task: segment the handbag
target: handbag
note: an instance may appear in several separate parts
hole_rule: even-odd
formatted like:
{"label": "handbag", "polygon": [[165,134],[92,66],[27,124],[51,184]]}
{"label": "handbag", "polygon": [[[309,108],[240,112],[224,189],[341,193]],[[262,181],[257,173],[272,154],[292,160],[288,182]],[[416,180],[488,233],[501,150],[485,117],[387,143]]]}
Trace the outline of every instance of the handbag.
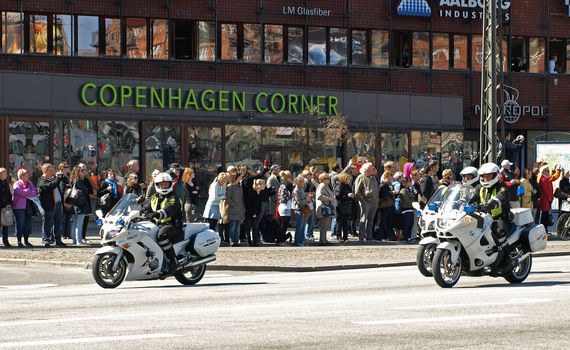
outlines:
{"label": "handbag", "polygon": [[85,195],[74,185],[71,190],[69,197],[69,202],[75,206],[81,206],[85,204],[86,200]]}
{"label": "handbag", "polygon": [[39,214],[38,209],[35,204],[32,200],[28,198],[26,201],[26,215],[30,217],[37,217]]}
{"label": "handbag", "polygon": [[322,217],[332,217],[336,215],[334,206],[333,205],[329,203],[325,204],[324,203],[320,206],[321,216]]}
{"label": "handbag", "polygon": [[379,207],[382,208],[388,208],[394,205],[394,199],[391,197],[385,197],[379,199]]}
{"label": "handbag", "polygon": [[13,226],[14,224],[14,214],[12,209],[6,207],[1,209],[0,217],[1,225],[4,226]]}
{"label": "handbag", "polygon": [[304,217],[310,217],[312,215],[312,211],[309,205],[307,204],[303,204],[299,209]]}

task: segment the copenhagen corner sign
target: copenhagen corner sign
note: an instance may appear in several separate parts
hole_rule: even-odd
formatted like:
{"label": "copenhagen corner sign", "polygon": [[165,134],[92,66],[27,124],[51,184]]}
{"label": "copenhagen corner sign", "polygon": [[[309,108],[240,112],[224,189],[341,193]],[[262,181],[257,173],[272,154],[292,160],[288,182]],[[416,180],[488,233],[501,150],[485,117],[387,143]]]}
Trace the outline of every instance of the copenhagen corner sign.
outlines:
{"label": "copenhagen corner sign", "polygon": [[[484,13],[484,0],[439,0],[439,8],[436,12],[441,18],[468,19],[483,19]],[[413,16],[432,17],[432,9],[428,3],[428,0],[401,0],[397,8],[398,15],[407,16]],[[495,0],[497,4],[497,7],[503,10],[503,16],[505,21],[510,21],[510,15],[511,1],[507,0]],[[437,3],[437,1],[432,1],[432,3]]]}
{"label": "copenhagen corner sign", "polygon": [[238,91],[206,89],[199,91],[193,89],[171,88],[145,86],[115,85],[108,83],[98,85],[89,81],[80,87],[80,99],[82,104],[88,107],[102,106],[109,108],[134,107],[138,109],[170,109],[188,111],[225,112],[251,112],[280,114],[301,115],[307,114],[316,110],[321,115],[330,115],[337,114],[337,108],[339,101],[338,97],[333,95],[310,95],[258,92],[253,95]]}

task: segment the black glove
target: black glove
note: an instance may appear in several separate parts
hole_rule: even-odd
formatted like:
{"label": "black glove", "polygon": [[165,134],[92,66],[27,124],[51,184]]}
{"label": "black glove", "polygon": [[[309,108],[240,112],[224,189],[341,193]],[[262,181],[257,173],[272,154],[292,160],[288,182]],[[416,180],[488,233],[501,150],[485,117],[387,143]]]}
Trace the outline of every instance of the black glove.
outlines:
{"label": "black glove", "polygon": [[142,196],[137,197],[136,202],[137,204],[141,204],[145,201],[145,197],[144,195],[140,195]]}
{"label": "black glove", "polygon": [[156,219],[160,217],[160,213],[155,211],[148,213],[146,215],[149,219],[153,220],[151,219]]}

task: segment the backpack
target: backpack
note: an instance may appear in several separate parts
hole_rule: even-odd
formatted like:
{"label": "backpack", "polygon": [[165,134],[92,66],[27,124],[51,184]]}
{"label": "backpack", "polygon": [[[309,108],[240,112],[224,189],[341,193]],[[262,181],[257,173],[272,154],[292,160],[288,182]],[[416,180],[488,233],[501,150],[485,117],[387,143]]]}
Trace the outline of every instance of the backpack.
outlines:
{"label": "backpack", "polygon": [[277,220],[271,215],[265,215],[260,222],[259,226],[259,230],[262,236],[264,242],[269,243],[275,243],[281,233],[281,226]]}

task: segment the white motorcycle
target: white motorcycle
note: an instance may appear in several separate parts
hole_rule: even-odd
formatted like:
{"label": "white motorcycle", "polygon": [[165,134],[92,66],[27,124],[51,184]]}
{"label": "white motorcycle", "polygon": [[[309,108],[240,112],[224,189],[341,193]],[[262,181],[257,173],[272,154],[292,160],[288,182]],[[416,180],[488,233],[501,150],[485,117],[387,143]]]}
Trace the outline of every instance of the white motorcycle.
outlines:
{"label": "white motorcycle", "polygon": [[442,199],[443,188],[439,188],[432,196],[426,204],[423,210],[420,210],[419,203],[413,203],[418,216],[418,222],[419,234],[422,239],[419,243],[416,259],[418,269],[423,276],[430,277],[432,276],[432,261],[436,248],[439,243],[435,229],[436,216]]}
{"label": "white motorcycle", "polygon": [[[96,251],[92,266],[92,275],[98,285],[104,288],[114,288],[118,286],[125,280],[144,280],[163,279],[168,276],[164,272],[168,270],[163,251],[157,242],[158,226],[139,213],[137,201],[137,197],[133,194],[128,194],[120,200],[105,218],[98,217],[102,224],[101,233],[103,247]],[[183,239],[177,242],[172,242],[178,260],[178,269],[174,276],[179,282],[185,285],[193,285],[199,282],[205,274],[207,263],[214,261],[221,241],[219,235],[214,231],[209,229],[209,225],[201,223],[184,224],[184,234]]]}
{"label": "white motorcycle", "polygon": [[[508,254],[497,248],[492,233],[492,229],[494,221],[490,214],[481,212],[468,204],[474,192],[466,188],[448,194],[443,202],[437,217],[435,226],[440,243],[437,247],[433,260],[432,268],[434,279],[439,286],[446,288],[452,287],[456,284],[463,273],[472,276],[489,275],[495,277],[502,277],[511,283],[522,283],[530,274],[532,263],[532,253],[545,249],[547,241],[546,231],[543,225],[535,225],[530,209],[522,208],[510,209],[514,217],[511,223],[515,227],[507,236],[507,241],[509,245]],[[465,198],[465,193],[471,194]]]}

